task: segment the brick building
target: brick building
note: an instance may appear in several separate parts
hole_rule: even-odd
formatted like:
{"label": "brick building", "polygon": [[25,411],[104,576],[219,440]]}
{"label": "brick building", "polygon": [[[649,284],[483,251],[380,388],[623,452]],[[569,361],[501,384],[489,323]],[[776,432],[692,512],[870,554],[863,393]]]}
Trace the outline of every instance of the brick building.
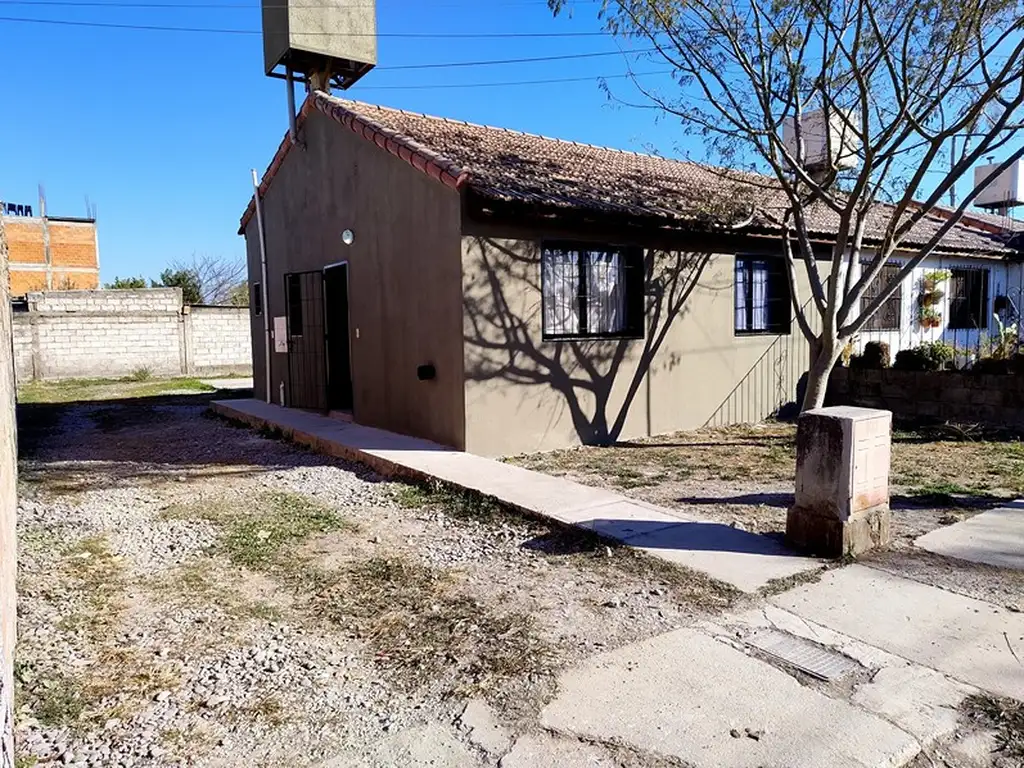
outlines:
{"label": "brick building", "polygon": [[31,291],[69,289],[93,289],[99,287],[99,251],[96,219],[23,215],[3,215],[3,221],[7,236],[9,252],[10,295],[22,296]]}

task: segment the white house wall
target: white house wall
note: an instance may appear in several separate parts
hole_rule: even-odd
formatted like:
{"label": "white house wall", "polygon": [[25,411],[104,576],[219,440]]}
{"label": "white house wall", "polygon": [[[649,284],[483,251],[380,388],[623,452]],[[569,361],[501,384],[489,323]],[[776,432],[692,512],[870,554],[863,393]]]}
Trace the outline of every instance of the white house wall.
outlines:
{"label": "white house wall", "polygon": [[[997,332],[997,325],[992,313],[996,296],[1007,296],[1020,313],[1024,308],[1024,273],[1020,264],[1012,264],[1002,260],[964,257],[939,256],[925,259],[903,283],[900,312],[900,329],[890,331],[861,331],[853,347],[860,353],[865,343],[879,340],[888,344],[893,360],[898,351],[915,347],[925,342],[944,341],[969,354],[976,351],[986,336],[990,337]],[[936,307],[942,317],[942,325],[937,328],[925,328],[919,322],[919,298],[923,276],[930,271],[955,268],[988,269],[988,298],[987,325],[980,329],[949,329],[951,281],[946,281],[940,288],[944,294],[942,301]],[[1019,321],[1014,316],[1004,319],[1007,324]]]}

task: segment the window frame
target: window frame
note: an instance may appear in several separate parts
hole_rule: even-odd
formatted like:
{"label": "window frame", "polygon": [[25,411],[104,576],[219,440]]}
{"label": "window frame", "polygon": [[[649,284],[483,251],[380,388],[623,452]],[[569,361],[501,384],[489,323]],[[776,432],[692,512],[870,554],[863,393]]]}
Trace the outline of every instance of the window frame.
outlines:
{"label": "window frame", "polygon": [[[868,320],[862,328],[861,332],[884,333],[899,332],[903,326],[903,285],[910,278],[905,278],[899,285],[897,289],[878,310],[872,318]],[[860,312],[877,296],[877,292],[871,291],[876,281],[884,285],[888,283],[885,276],[888,272],[890,277],[898,274],[904,265],[890,259],[882,268],[875,280],[866,286],[860,302]],[[888,303],[896,304],[896,327],[875,327],[874,322],[883,316],[883,310]],[[862,268],[868,265],[872,262],[863,262]]]}
{"label": "window frame", "polygon": [[262,316],[263,312],[263,304],[262,287],[261,282],[256,282],[252,284],[252,305],[254,313],[254,316]]}
{"label": "window frame", "polygon": [[[990,291],[991,275],[991,269],[986,267],[962,266],[950,267],[949,292],[949,298],[947,310],[948,320],[946,328],[952,331],[987,331],[990,327],[992,313],[990,309],[991,301]],[[962,325],[958,322],[954,324],[956,316],[954,309],[954,301],[970,301],[970,294],[961,299],[954,295],[954,285],[957,278],[957,273],[977,274],[982,276],[982,303],[978,317],[984,321],[977,325]]]}
{"label": "window frame", "polygon": [[[780,256],[767,254],[746,252],[735,254],[733,268],[733,292],[732,319],[735,337],[760,336],[787,336],[792,334],[792,313],[790,289],[784,260]],[[747,328],[739,328],[736,324],[736,317],[739,282],[736,278],[742,263],[747,263],[746,274],[753,277],[753,265],[758,262],[766,263],[766,283],[768,314],[765,329],[751,329],[753,307],[752,294],[747,293],[753,286],[752,280],[744,280]],[[773,286],[782,290],[785,295],[779,299],[772,299],[771,295]],[[773,307],[781,316],[773,319],[771,311]]]}
{"label": "window frame", "polygon": [[[541,329],[543,341],[604,340],[636,340],[645,338],[646,301],[645,252],[643,247],[599,242],[560,240],[545,240],[540,242]],[[624,328],[618,331],[595,333],[586,330],[589,279],[587,253],[594,252],[618,253],[622,261],[624,288]],[[549,250],[577,251],[577,311],[579,330],[573,333],[552,333],[547,331],[545,320],[547,281],[545,266],[545,256]]]}

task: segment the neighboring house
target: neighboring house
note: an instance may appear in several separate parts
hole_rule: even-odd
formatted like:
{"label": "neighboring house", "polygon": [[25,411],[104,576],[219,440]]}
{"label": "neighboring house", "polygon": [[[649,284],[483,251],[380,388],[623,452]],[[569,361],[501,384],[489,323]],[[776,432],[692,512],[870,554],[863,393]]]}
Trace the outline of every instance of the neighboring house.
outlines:
{"label": "neighboring house", "polygon": [[[763,179],[687,163],[356,103],[315,91],[300,110],[298,144],[284,140],[260,186],[266,257],[267,304],[263,307],[260,236],[253,200],[241,220],[248,255],[256,396],[266,396],[264,320],[276,331],[270,346],[270,398],[287,406],[341,412],[357,421],[488,456],[665,433],[698,426],[757,421],[793,401],[808,358],[808,346],[794,323],[773,210],[780,202],[765,198]],[[999,265],[1011,253],[1001,235],[961,225],[947,237],[948,252],[976,264]],[[824,248],[834,225],[827,213],[816,213],[811,223]],[[910,236],[919,241],[942,222],[928,216]]]}
{"label": "neighboring house", "polygon": [[19,211],[13,215],[4,215],[3,220],[7,233],[10,257],[10,296],[23,296],[31,291],[47,290],[92,289],[99,287],[99,252],[97,228],[95,219],[45,216],[32,216],[30,207],[8,205],[7,210]]}

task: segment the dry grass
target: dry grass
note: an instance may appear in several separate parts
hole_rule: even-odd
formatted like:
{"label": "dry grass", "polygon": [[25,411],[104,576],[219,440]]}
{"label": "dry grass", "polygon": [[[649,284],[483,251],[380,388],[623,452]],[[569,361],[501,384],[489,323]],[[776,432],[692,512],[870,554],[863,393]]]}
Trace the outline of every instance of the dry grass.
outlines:
{"label": "dry grass", "polygon": [[372,645],[377,663],[397,673],[398,679],[414,689],[442,677],[454,680],[454,694],[467,695],[491,692],[508,679],[549,674],[555,665],[553,649],[540,639],[532,617],[521,613],[493,611],[461,592],[453,574],[399,557],[373,558],[354,563],[342,572],[338,581],[312,598],[313,611]]}
{"label": "dry grass", "polygon": [[1013,759],[1024,760],[1024,703],[1012,699],[995,697],[987,694],[969,696],[960,706],[962,716],[971,723],[996,732],[997,750],[1003,756]]}
{"label": "dry grass", "polygon": [[[793,482],[795,463],[795,426],[787,424],[771,423],[758,425],[707,429],[605,447],[588,447],[508,458],[509,462],[526,468],[626,489],[677,481],[774,482]],[[997,499],[1024,495],[1024,443],[1014,440],[972,439],[973,432],[950,428],[916,432],[896,432],[893,443],[892,482],[923,502],[952,505],[958,495]]]}

